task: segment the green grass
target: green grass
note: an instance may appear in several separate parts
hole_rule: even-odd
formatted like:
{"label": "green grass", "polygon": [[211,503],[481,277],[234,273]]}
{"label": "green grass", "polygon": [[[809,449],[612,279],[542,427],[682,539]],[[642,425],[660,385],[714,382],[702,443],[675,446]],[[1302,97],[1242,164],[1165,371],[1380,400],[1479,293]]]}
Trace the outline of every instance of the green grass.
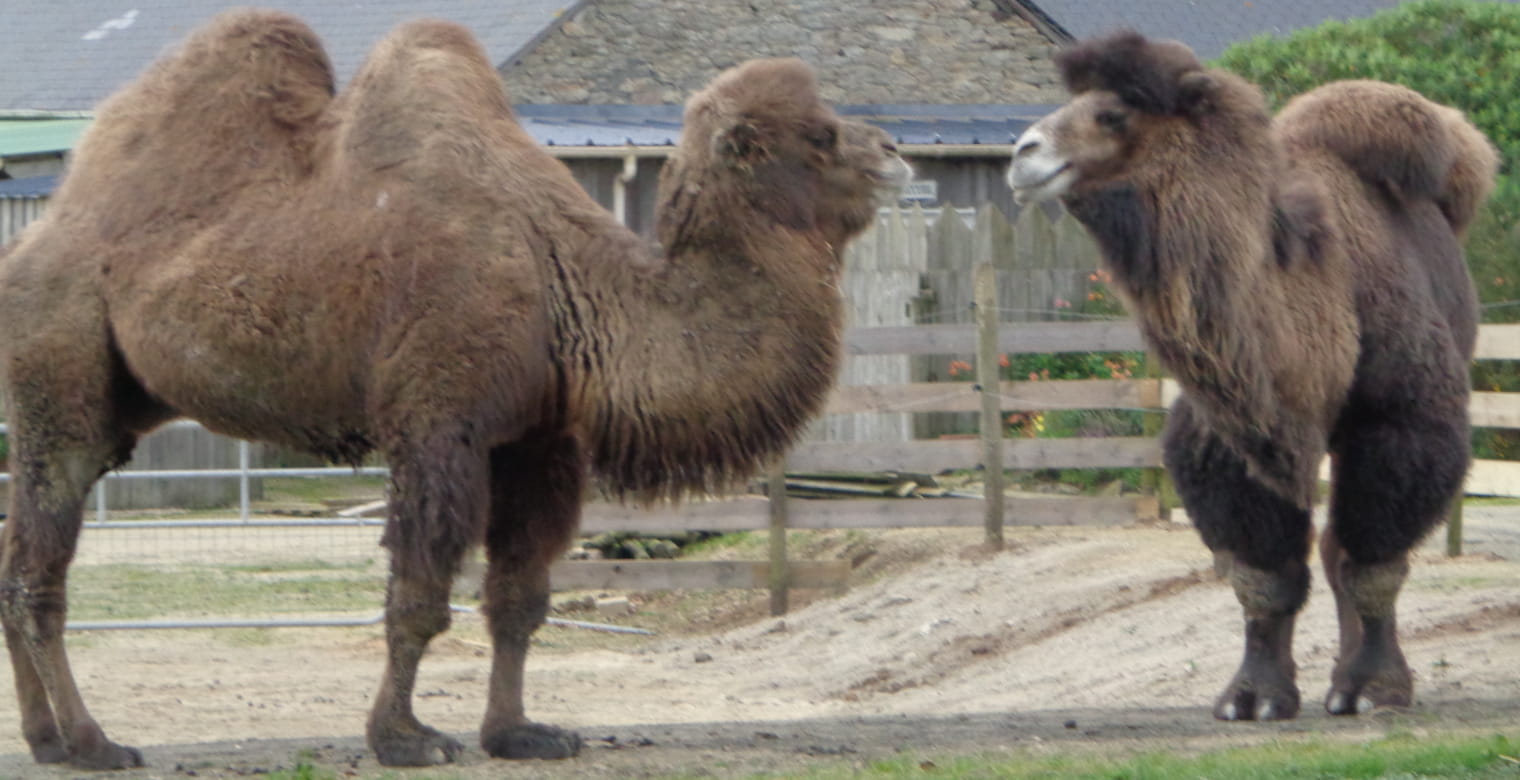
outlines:
{"label": "green grass", "polygon": [[[828,764],[807,772],[753,775],[754,780],[903,780],[909,778],[940,778],[960,780],[1358,780],[1511,780],[1520,776],[1520,734],[1475,737],[1418,737],[1405,733],[1353,744],[1321,738],[1285,739],[1267,745],[1212,751],[1194,755],[1155,753],[1117,757],[1095,754],[1096,746],[1080,746],[1065,754],[983,757],[906,754],[885,760]],[[376,780],[448,780],[462,776],[445,766],[432,770],[363,772],[360,777]],[[269,773],[268,780],[337,780],[338,774],[298,757],[295,769]],[[638,775],[653,780],[678,780],[712,776],[709,771],[686,770],[659,775],[646,768]]]}
{"label": "green grass", "polygon": [[298,501],[317,503],[330,499],[368,497],[379,498],[384,496],[386,479],[380,476],[343,475],[331,477],[266,477],[263,483],[264,495],[263,502]]}
{"label": "green grass", "polygon": [[1211,752],[1193,756],[1154,753],[1119,759],[1080,755],[1003,758],[956,757],[941,759],[905,756],[860,767],[822,769],[811,773],[785,776],[801,780],[936,778],[967,780],[1010,778],[1077,780],[1195,780],[1201,778],[1228,780],[1356,780],[1363,779],[1406,780],[1448,778],[1455,780],[1491,780],[1520,777],[1519,735],[1472,738],[1443,738],[1423,739],[1402,735],[1353,744],[1316,740],[1279,742],[1270,745]]}
{"label": "green grass", "polygon": [[384,579],[366,564],[342,565],[315,562],[233,566],[153,566],[118,564],[75,567],[70,576],[70,617],[79,620],[138,620],[174,616],[257,616],[275,613],[377,610],[384,601]]}

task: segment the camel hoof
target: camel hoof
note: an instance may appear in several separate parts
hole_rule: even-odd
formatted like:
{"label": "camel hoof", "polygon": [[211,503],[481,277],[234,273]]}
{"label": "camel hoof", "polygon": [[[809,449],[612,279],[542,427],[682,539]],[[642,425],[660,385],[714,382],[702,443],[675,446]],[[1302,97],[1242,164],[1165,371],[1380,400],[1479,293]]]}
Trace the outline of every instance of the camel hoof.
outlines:
{"label": "camel hoof", "polygon": [[1345,716],[1365,714],[1379,708],[1408,708],[1413,702],[1413,677],[1401,653],[1397,650],[1368,649],[1365,645],[1354,657],[1350,663],[1340,664],[1332,674],[1332,684],[1325,701],[1325,709],[1330,715]]}
{"label": "camel hoof", "polygon": [[1346,686],[1346,690],[1339,686],[1333,687],[1326,699],[1325,708],[1330,715],[1341,716],[1364,715],[1380,708],[1408,708],[1412,702],[1412,686],[1386,686],[1373,683],[1363,686],[1357,691],[1355,686]]}
{"label": "camel hoof", "polygon": [[73,767],[90,770],[116,770],[143,767],[145,764],[140,750],[107,741],[92,749],[78,752],[68,757],[68,763]]}
{"label": "camel hoof", "polygon": [[578,733],[545,724],[527,723],[490,731],[482,730],[481,741],[482,747],[492,757],[508,759],[547,759],[554,760],[576,757],[582,746],[582,740]]}
{"label": "camel hoof", "polygon": [[385,766],[405,766],[409,767],[428,766],[455,762],[464,750],[462,743],[429,727],[422,726],[416,732],[390,735],[383,739],[372,740],[372,747],[379,763]]}
{"label": "camel hoof", "polygon": [[32,756],[35,762],[41,764],[48,764],[63,763],[69,761],[69,753],[61,738],[55,729],[49,729],[49,733],[40,737],[27,736],[26,740]]}
{"label": "camel hoof", "polygon": [[1234,684],[1217,699],[1214,709],[1214,718],[1225,721],[1265,721],[1288,720],[1296,718],[1299,713],[1300,701],[1296,690],[1279,691],[1273,696],[1245,685]]}

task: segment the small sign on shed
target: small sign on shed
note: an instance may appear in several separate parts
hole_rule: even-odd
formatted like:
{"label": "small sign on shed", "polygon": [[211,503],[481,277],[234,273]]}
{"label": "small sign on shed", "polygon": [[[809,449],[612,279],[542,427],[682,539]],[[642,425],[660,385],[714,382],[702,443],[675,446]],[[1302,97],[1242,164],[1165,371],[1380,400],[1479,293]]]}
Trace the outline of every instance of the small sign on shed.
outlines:
{"label": "small sign on shed", "polygon": [[914,179],[908,183],[901,196],[901,200],[905,201],[918,202],[927,204],[937,201],[937,181],[930,179]]}

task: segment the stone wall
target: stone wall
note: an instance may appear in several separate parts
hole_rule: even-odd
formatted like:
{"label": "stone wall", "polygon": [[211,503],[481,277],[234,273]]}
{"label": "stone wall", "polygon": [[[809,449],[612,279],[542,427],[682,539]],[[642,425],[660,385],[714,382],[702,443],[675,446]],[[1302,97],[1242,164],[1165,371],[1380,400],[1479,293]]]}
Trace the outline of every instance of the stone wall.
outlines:
{"label": "stone wall", "polygon": [[681,103],[723,69],[753,57],[797,56],[817,67],[825,101],[858,104],[885,103],[1057,103],[1066,99],[1049,58],[1054,46],[1027,21],[1001,11],[994,0],[591,0],[523,57],[504,66],[503,75],[514,103]]}

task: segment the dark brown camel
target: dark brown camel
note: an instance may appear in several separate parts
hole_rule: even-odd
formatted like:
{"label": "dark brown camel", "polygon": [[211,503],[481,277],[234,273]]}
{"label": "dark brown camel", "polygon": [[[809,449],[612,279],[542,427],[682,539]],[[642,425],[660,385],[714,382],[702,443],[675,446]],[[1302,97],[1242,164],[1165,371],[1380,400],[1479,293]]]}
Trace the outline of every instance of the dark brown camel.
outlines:
{"label": "dark brown camel", "polygon": [[411,702],[417,664],[429,640],[449,626],[449,584],[466,549],[482,542],[490,559],[482,594],[495,652],[480,743],[491,756],[558,758],[577,754],[578,735],[525,719],[522,681],[529,638],[547,612],[550,565],[574,535],[587,476],[598,476],[612,493],[644,500],[725,487],[786,447],[824,398],[839,358],[841,248],[873,219],[879,198],[909,175],[883,132],[842,120],[819,100],[812,71],[797,60],[754,61],[723,74],[688,103],[682,140],[661,181],[657,250],[622,228],[518,127],[494,68],[466,30],[443,22],[412,22],[392,32],[339,96],[322,45],[304,24],[283,14],[239,10],[220,17],[102,106],[45,218],[25,232],[0,264],[0,330],[12,448],[13,501],[0,560],[0,606],[27,740],[36,760],[96,768],[139,766],[140,752],[109,741],[85,708],[64,654],[65,578],[80,527],[82,502],[95,478],[126,459],[138,437],[172,417],[188,416],[219,432],[292,446],[350,463],[378,450],[391,466],[390,516],[383,541],[393,554],[386,606],[387,669],[367,725],[369,744],[384,765],[420,765],[455,759],[462,745],[415,719]]}
{"label": "dark brown camel", "polygon": [[1299,96],[1271,120],[1259,89],[1228,73],[1204,68],[1186,47],[1125,32],[1081,43],[1057,55],[1072,100],[1018,140],[1008,182],[1025,202],[1059,197],[1093,234],[1147,341],[1183,388],[1164,433],[1165,462],[1206,545],[1232,562],[1230,578],[1246,617],[1244,662],[1214,706],[1221,720],[1294,718],[1301,708],[1291,647],[1295,616],[1307,598],[1317,467],[1328,451],[1334,468],[1329,522],[1320,552],[1340,615],[1341,647],[1325,707],[1335,715],[1411,703],[1412,680],[1396,638],[1395,602],[1408,569],[1407,552],[1443,517],[1462,484],[1468,463],[1468,367],[1476,332],[1475,296],[1459,240],[1491,185],[1498,158],[1485,138],[1459,114],[1400,86],[1368,81],[1338,82]]}

